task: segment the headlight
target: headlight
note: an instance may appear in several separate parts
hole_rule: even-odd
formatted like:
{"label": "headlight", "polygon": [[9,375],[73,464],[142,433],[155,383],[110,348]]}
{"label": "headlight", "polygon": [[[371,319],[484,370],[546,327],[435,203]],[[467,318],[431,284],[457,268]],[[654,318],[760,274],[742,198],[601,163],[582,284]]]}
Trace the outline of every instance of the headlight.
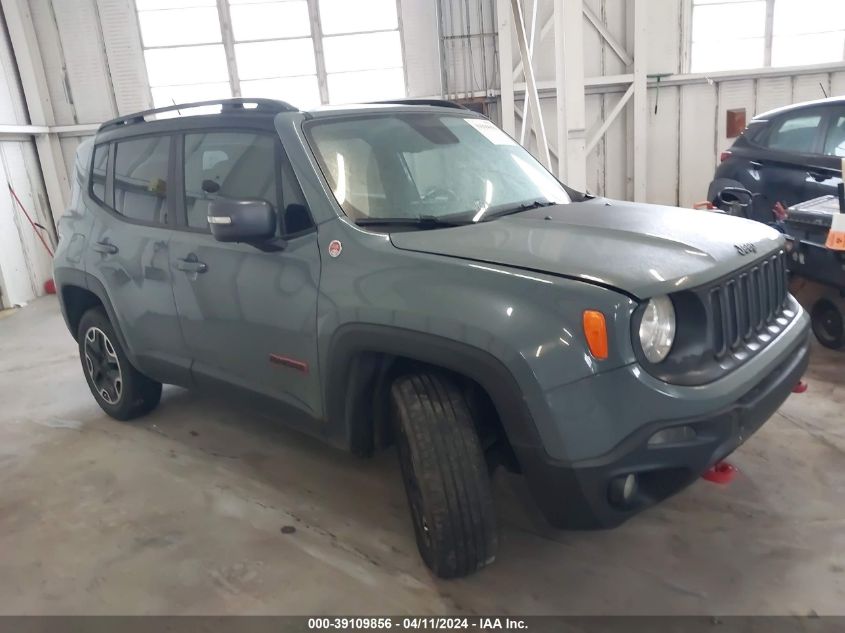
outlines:
{"label": "headlight", "polygon": [[648,302],[639,327],[639,338],[642,349],[647,359],[653,363],[658,363],[664,360],[671,349],[675,337],[676,325],[675,311],[671,300],[666,296],[653,298]]}

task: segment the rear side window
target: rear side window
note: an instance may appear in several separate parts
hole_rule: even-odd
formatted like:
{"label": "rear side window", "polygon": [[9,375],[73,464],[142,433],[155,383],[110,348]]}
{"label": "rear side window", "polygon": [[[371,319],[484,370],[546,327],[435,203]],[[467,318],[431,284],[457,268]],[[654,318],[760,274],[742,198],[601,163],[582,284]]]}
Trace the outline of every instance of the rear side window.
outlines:
{"label": "rear side window", "polygon": [[95,146],[91,177],[91,193],[96,200],[106,205],[105,198],[105,193],[107,172],[108,156],[108,150],[109,148],[107,144]]}
{"label": "rear side window", "polygon": [[276,159],[276,146],[274,138],[268,135],[248,132],[209,132],[185,134],[184,149],[185,206],[188,226],[194,228],[208,230],[207,218],[209,202],[218,197],[240,199],[249,198],[266,200],[278,211],[279,170]]}
{"label": "rear side window", "polygon": [[115,144],[114,180],[114,209],[119,213],[131,219],[148,223],[167,223],[167,186],[170,145],[170,136],[156,136],[144,138],[120,141]]}
{"label": "rear side window", "polygon": [[766,144],[769,148],[783,151],[803,153],[813,153],[817,131],[822,119],[821,114],[802,114],[785,118],[775,123],[769,134]]}
{"label": "rear side window", "polygon": [[824,153],[830,156],[845,157],[845,114],[832,117],[831,124],[825,142]]}

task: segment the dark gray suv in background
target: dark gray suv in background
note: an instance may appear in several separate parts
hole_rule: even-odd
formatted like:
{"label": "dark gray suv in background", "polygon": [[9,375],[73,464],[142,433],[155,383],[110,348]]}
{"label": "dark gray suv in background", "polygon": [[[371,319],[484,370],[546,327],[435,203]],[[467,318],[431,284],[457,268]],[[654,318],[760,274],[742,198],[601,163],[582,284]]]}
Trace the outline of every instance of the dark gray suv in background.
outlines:
{"label": "dark gray suv in background", "polygon": [[685,487],[748,438],[773,414],[799,380],[808,362],[808,318],[787,291],[782,235],[759,223],[701,212],[595,198],[564,187],[511,138],[481,116],[445,102],[361,105],[304,112],[278,101],[233,99],[200,106],[216,113],[196,114],[196,103],[108,121],[78,152],[72,205],[61,222],[55,274],[65,320],[78,343],[83,372],[96,400],[109,415],[125,421],[151,411],[159,402],[162,383],[213,390],[359,455],[396,444],[420,553],[428,566],[442,577],[464,576],[494,560],[497,536],[489,474],[499,465],[523,474],[544,514],[555,527],[611,527]]}
{"label": "dark gray suv in background", "polygon": [[748,217],[765,223],[774,221],[773,208],[778,202],[787,207],[825,195],[837,195],[837,185],[842,182],[842,160],[845,156],[845,96],[792,105],[757,115],[729,149],[723,153],[708,191],[708,200],[718,202],[719,193],[725,189],[735,187],[746,189],[755,195]]}

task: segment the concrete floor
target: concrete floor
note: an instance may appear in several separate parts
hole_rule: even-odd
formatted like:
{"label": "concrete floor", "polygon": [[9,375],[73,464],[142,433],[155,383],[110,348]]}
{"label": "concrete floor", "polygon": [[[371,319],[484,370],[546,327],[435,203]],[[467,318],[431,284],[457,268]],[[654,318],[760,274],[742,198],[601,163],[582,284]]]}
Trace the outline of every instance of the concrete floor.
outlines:
{"label": "concrete floor", "polygon": [[419,562],[393,452],[365,462],[218,402],[175,388],[166,389],[161,407],[138,423],[118,423],[104,416],[84,383],[75,347],[62,322],[55,298],[44,298],[0,321],[0,614],[42,614],[421,613],[604,614],[845,614],[845,431],[843,417],[845,356],[815,348],[806,395],[791,397],[778,414],[732,458],[742,474],[726,488],[703,481],[612,532],[562,533],[545,528],[519,500],[520,477],[497,475],[496,492],[502,539],[497,563],[472,578],[449,582],[436,581]]}

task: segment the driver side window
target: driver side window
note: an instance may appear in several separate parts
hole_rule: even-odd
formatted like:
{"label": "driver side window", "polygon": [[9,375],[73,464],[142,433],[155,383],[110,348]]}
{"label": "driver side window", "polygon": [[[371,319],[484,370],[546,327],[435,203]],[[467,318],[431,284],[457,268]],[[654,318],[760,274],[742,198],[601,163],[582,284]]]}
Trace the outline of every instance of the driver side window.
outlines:
{"label": "driver side window", "polygon": [[188,227],[208,230],[207,216],[209,203],[216,197],[261,199],[267,201],[278,211],[279,207],[279,186],[275,139],[269,135],[247,132],[211,132],[186,134],[184,142],[184,163],[185,205]]}

